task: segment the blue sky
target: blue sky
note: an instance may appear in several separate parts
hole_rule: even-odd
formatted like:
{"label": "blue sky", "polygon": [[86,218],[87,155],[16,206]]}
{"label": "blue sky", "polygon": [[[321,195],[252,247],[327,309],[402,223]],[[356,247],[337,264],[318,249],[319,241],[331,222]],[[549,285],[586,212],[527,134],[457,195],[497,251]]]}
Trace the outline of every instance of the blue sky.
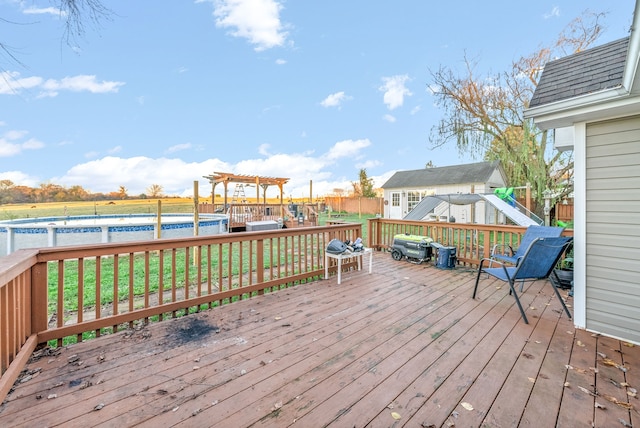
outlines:
{"label": "blue sky", "polygon": [[[442,66],[460,70],[465,54],[477,62],[477,73],[508,71],[513,61],[551,43],[568,23],[587,9],[608,14],[599,44],[628,36],[635,1],[568,0],[524,2],[505,1],[343,0],[200,0],[194,1],[104,0],[114,15],[96,27],[87,21],[86,33],[71,46],[65,44],[63,21],[47,0],[0,0],[1,40],[22,64],[0,57],[0,178],[34,187],[46,182],[67,186],[80,185],[92,192],[112,192],[125,185],[131,195],[143,194],[151,184],[161,184],[166,194],[192,196],[194,181],[200,180],[200,195],[208,194],[211,188],[202,176],[217,172],[290,178],[284,196],[307,197],[312,179],[314,197],[340,189],[350,190],[362,167],[379,187],[395,171],[423,168],[428,161],[443,166],[481,160],[460,156],[454,144],[429,150],[429,134],[442,116],[429,90],[430,72]],[[276,188],[270,188],[268,196],[275,196]]]}

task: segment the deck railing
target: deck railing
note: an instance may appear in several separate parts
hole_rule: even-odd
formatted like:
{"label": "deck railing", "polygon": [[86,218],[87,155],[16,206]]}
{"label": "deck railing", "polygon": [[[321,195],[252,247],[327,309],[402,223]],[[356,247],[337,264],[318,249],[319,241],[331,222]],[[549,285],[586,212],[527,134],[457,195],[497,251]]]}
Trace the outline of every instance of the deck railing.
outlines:
{"label": "deck railing", "polygon": [[321,278],[324,274],[324,248],[331,239],[352,240],[362,235],[362,224],[350,223],[337,225],[217,235],[190,238],[20,250],[0,259],[0,402],[4,399],[37,345],[46,342],[59,346],[147,322],[177,316]]}
{"label": "deck railing", "polygon": [[[455,223],[434,221],[432,222],[373,218],[368,220],[367,231],[367,246],[380,250],[387,250],[393,243],[394,236],[398,234],[410,234],[430,237],[436,242],[446,246],[457,247],[457,259],[460,264],[473,266],[478,265],[481,259],[489,256],[494,244],[510,244],[516,248],[527,228],[522,226]],[[572,236],[573,230],[565,230],[563,235]]]}

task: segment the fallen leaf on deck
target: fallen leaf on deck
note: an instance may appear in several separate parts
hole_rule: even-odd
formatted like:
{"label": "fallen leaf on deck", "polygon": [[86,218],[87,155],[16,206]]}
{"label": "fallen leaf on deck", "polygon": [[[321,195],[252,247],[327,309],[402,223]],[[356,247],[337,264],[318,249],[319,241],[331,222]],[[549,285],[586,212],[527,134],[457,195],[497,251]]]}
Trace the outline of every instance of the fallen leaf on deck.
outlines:
{"label": "fallen leaf on deck", "polygon": [[105,406],[104,403],[99,403],[101,404],[96,405],[94,408],[95,411],[101,410]]}
{"label": "fallen leaf on deck", "polygon": [[570,387],[570,383],[569,382],[565,382],[564,385],[564,387]]}
{"label": "fallen leaf on deck", "polygon": [[528,377],[528,380],[533,383],[535,383],[535,380],[537,379],[530,377]]}
{"label": "fallen leaf on deck", "polygon": [[273,319],[277,320],[281,320],[283,318],[281,316],[277,316]]}
{"label": "fallen leaf on deck", "polygon": [[615,367],[619,369],[624,372],[628,371],[627,370],[627,368],[622,365],[621,365],[610,359],[606,358],[600,360],[601,363],[608,366]]}
{"label": "fallen leaf on deck", "polygon": [[590,395],[595,396],[598,395],[594,393],[588,389],[581,386],[578,386],[579,389],[585,393],[589,394]]}
{"label": "fallen leaf on deck", "polygon": [[612,396],[606,394],[602,396],[609,401],[619,406],[628,410],[632,410],[633,406],[629,403],[620,401],[616,398]]}
{"label": "fallen leaf on deck", "polygon": [[604,409],[602,410],[606,409],[606,406],[603,405],[597,402],[595,402],[595,408]]}
{"label": "fallen leaf on deck", "polygon": [[577,346],[582,347],[583,347],[586,345],[584,344],[579,340],[576,342]]}
{"label": "fallen leaf on deck", "polygon": [[623,345],[627,347],[634,347],[635,345],[636,344],[625,342],[623,342]]}
{"label": "fallen leaf on deck", "polygon": [[471,411],[473,410],[473,406],[469,403],[465,402],[462,402],[461,405],[464,408],[469,411]]}
{"label": "fallen leaf on deck", "polygon": [[619,421],[622,425],[623,427],[628,428],[632,428],[632,425],[630,424],[625,420],[620,418]]}
{"label": "fallen leaf on deck", "polygon": [[401,419],[401,415],[399,413],[395,412],[391,412],[391,415],[394,420],[398,420]]}

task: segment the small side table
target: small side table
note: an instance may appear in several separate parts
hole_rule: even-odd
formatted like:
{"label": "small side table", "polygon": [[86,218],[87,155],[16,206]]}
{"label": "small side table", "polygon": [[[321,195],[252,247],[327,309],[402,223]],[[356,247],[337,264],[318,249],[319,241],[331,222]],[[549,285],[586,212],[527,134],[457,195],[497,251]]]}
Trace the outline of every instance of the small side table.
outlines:
{"label": "small side table", "polygon": [[369,273],[371,273],[373,269],[373,248],[366,248],[361,251],[354,251],[353,253],[339,254],[332,254],[325,251],[324,256],[324,279],[329,279],[329,259],[334,259],[338,260],[338,285],[342,280],[342,260],[349,259],[356,257],[358,262],[358,270],[362,270],[362,259],[366,253],[369,255]]}
{"label": "small side table", "polygon": [[360,251],[342,254],[332,254],[325,251],[325,261],[324,265],[325,269],[325,279],[329,278],[328,272],[329,260],[331,258],[338,260],[337,269],[337,283],[340,284],[341,282],[341,274],[342,260],[346,259],[357,258],[358,270],[362,270],[362,259],[364,255],[369,254],[369,274],[373,273],[372,272],[372,266],[373,248],[365,248]]}

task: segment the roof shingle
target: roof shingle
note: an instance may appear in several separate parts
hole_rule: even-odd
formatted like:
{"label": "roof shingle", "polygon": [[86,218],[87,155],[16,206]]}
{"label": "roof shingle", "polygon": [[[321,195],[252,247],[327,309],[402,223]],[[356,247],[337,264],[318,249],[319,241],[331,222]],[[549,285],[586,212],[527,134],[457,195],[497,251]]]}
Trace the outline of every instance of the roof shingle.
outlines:
{"label": "roof shingle", "polygon": [[381,186],[385,189],[433,186],[455,184],[478,183],[483,183],[488,181],[492,174],[499,165],[499,161],[493,161],[433,168],[427,168],[416,170],[398,171]]}
{"label": "roof shingle", "polygon": [[547,63],[529,105],[530,108],[546,104],[621,86],[622,82],[629,41],[627,37],[556,60]]}

